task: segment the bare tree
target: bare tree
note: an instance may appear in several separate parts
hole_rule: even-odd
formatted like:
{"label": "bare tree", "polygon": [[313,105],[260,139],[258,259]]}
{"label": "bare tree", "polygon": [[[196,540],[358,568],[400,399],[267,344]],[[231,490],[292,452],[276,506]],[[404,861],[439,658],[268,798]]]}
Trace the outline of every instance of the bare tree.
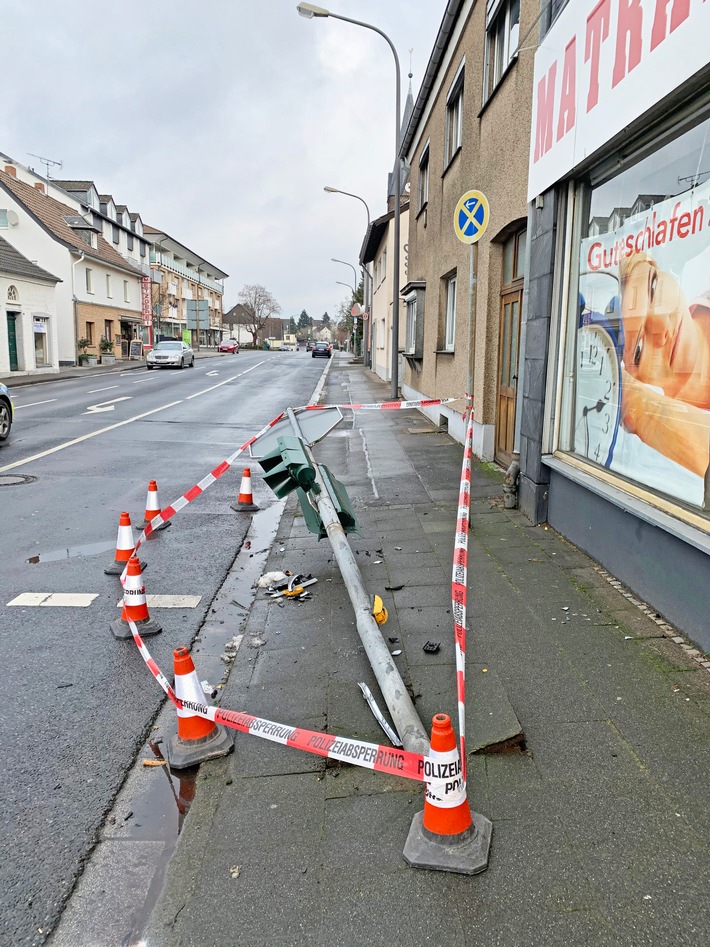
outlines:
{"label": "bare tree", "polygon": [[252,335],[254,348],[258,348],[258,337],[269,319],[281,313],[281,307],[272,295],[264,286],[257,284],[248,284],[243,287],[239,294],[239,299],[245,312],[245,326]]}

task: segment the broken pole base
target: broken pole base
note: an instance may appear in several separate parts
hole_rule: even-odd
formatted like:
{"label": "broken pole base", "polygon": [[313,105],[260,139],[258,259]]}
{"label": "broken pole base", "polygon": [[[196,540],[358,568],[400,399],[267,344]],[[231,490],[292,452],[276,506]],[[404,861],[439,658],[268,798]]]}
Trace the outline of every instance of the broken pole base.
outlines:
{"label": "broken pole base", "polygon": [[438,835],[430,832],[423,827],[423,811],[414,816],[403,852],[404,859],[412,867],[422,868],[468,874],[480,873],[488,867],[489,853],[493,827],[491,821],[481,814],[471,812],[473,824],[463,837]]}

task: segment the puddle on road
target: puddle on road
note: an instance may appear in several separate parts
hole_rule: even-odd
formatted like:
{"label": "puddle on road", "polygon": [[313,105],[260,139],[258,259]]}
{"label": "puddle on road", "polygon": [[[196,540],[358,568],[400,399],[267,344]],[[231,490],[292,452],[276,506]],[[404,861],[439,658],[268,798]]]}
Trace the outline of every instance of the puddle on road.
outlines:
{"label": "puddle on road", "polygon": [[103,542],[80,545],[52,551],[44,552],[28,558],[27,562],[33,564],[43,562],[56,561],[74,557],[90,556],[111,550],[115,548],[114,540],[113,541]]}
{"label": "puddle on road", "polygon": [[[165,843],[155,863],[155,871],[142,906],[136,907],[134,898],[123,906],[123,915],[128,931],[124,929],[116,941],[116,932],[107,931],[106,947],[120,942],[123,947],[134,947],[140,944],[143,931],[162,891],[166,869],[174,853],[184,820],[196,795],[199,767],[172,772],[168,764],[170,735],[175,729],[174,707],[166,704],[157,722],[153,738],[146,743],[108,820],[105,837],[110,840],[113,826],[127,823],[131,842],[160,841]],[[223,584],[212,603],[206,620],[191,650],[192,655],[199,655],[198,676],[214,685],[225,682],[233,664],[225,665],[220,656],[225,646],[244,626],[257,591],[253,586],[261,576],[278,527],[284,504],[280,502],[255,513],[245,540]],[[153,773],[154,779],[145,774],[156,769],[162,770],[163,774]],[[155,761],[158,765],[145,767],[144,760]],[[94,908],[88,903],[84,908],[89,912]]]}

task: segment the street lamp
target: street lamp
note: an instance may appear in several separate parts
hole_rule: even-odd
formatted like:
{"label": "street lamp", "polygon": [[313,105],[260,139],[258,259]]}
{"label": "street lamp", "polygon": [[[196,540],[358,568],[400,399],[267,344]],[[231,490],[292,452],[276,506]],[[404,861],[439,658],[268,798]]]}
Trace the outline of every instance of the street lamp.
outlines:
{"label": "street lamp", "polygon": [[392,338],[391,378],[391,394],[393,401],[399,397],[398,370],[399,326],[399,268],[400,246],[400,155],[400,66],[398,56],[393,43],[383,31],[371,24],[334,13],[311,3],[302,2],[297,5],[298,14],[308,19],[324,17],[329,17],[369,29],[379,34],[388,44],[394,57],[396,78],[395,145],[394,189],[395,193],[394,208],[394,242],[395,246],[393,272]]}
{"label": "street lamp", "polygon": [[[369,350],[367,353],[366,363],[371,369],[373,365],[374,335],[373,333],[374,319],[372,315],[372,306],[373,302],[372,297],[373,290],[372,279],[368,270],[367,265],[363,265],[364,281],[364,305],[370,316]],[[367,216],[367,232],[369,232],[371,220],[369,207],[365,200],[359,195],[328,186],[324,186],[324,191],[330,193],[337,193],[349,196],[359,201],[364,205]]]}
{"label": "street lamp", "polygon": [[[355,318],[353,315],[353,328],[352,333],[353,353],[357,356],[356,347],[356,331]],[[337,285],[342,285],[348,287],[352,292],[352,301],[354,302],[356,294],[355,288],[349,285],[339,281],[335,281]],[[335,261],[338,262],[343,262],[341,261]]]}
{"label": "street lamp", "polygon": [[345,261],[340,260],[336,258],[331,258],[331,261],[334,262],[339,263],[343,265],[349,266],[353,271],[355,282],[357,285],[357,271],[353,265]]}

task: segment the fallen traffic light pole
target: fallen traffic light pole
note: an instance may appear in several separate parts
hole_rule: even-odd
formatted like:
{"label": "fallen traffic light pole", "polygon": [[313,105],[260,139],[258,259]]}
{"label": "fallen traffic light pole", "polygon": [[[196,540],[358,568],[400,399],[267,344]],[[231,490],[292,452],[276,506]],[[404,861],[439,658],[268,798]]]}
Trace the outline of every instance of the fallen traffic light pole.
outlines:
{"label": "fallen traffic light pole", "polygon": [[280,498],[296,489],[308,529],[329,540],[355,612],[357,630],[398,734],[406,750],[427,755],[429,748],[429,738],[384,640],[373,612],[373,598],[367,591],[346,535],[358,527],[345,489],[325,466],[315,462],[308,440],[293,409],[287,408],[287,414],[294,436],[279,436],[276,448],[259,460],[265,474],[264,479]]}

